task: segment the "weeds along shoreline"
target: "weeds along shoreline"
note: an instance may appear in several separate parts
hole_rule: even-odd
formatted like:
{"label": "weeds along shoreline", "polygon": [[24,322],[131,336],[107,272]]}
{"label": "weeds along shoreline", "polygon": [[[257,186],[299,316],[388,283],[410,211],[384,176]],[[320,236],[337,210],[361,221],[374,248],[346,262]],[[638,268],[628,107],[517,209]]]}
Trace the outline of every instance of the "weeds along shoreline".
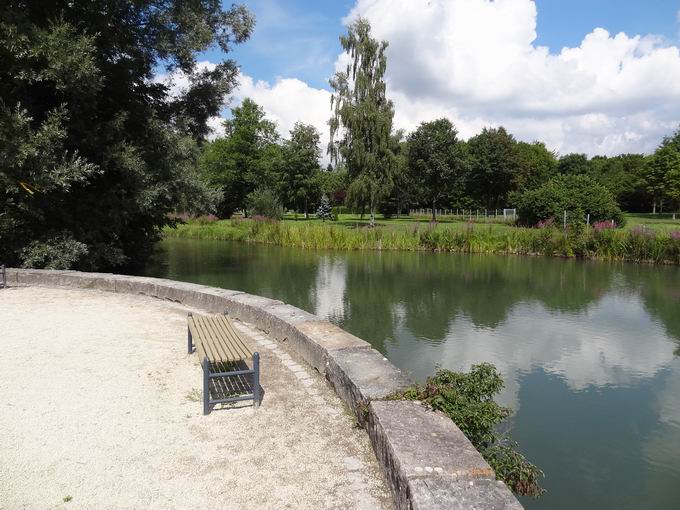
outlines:
{"label": "weeds along shoreline", "polygon": [[660,232],[644,229],[598,229],[582,225],[574,225],[565,231],[552,226],[544,228],[527,228],[485,224],[464,223],[454,224],[416,224],[395,228],[380,226],[373,228],[348,226],[331,222],[317,223],[255,219],[238,219],[210,221],[197,218],[164,229],[165,237],[236,241],[306,249],[326,249],[344,251],[369,250],[434,251],[455,253],[546,256],[621,261],[651,264],[680,265],[680,232]]}

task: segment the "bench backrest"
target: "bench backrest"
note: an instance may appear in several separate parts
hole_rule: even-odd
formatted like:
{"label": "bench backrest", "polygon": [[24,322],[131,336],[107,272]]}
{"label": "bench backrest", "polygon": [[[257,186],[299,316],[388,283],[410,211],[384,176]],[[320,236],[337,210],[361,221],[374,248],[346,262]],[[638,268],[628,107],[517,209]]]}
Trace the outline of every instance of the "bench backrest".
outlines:
{"label": "bench backrest", "polygon": [[212,362],[233,362],[251,359],[253,352],[243,337],[234,327],[229,317],[222,315],[195,315],[191,314],[188,319],[189,328],[200,359],[206,357]]}

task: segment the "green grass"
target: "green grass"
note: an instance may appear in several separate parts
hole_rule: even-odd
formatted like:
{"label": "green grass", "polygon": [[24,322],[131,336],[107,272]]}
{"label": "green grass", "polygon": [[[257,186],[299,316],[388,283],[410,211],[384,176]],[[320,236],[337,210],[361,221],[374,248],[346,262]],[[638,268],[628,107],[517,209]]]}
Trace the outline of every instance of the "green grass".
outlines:
{"label": "green grass", "polygon": [[256,221],[249,219],[238,219],[215,221],[193,220],[166,231],[166,236],[190,238],[241,241],[307,249],[368,250],[442,251],[466,253],[539,255],[601,259],[670,264],[680,264],[680,240],[669,233],[680,230],[680,221],[676,230],[673,223],[663,222],[659,228],[656,220],[644,223],[644,230],[640,228],[643,223],[637,222],[624,229],[597,231],[587,227],[566,233],[554,228],[543,229],[521,228],[505,224],[446,221],[433,225],[428,222],[404,218],[378,218],[376,228],[367,228],[368,219],[345,214],[336,222],[287,218],[282,221]]}
{"label": "green grass", "polygon": [[630,213],[626,214],[627,228],[633,228],[637,226],[643,226],[658,231],[664,231],[668,232],[675,231],[680,231],[680,213],[675,214],[675,221],[672,213],[666,214],[639,214]]}

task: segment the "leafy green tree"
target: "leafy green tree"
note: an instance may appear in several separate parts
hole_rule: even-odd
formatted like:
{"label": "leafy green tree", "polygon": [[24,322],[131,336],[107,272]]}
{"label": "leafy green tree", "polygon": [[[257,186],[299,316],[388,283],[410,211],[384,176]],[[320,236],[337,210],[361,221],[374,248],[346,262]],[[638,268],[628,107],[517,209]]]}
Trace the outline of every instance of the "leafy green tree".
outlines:
{"label": "leafy green tree", "polygon": [[276,181],[274,174],[278,172],[282,156],[275,124],[266,118],[264,109],[247,97],[240,105],[231,109],[232,117],[225,121],[225,137],[217,139],[205,147],[200,163],[201,168],[211,184],[221,190],[223,198],[218,207],[218,214],[222,217],[230,217],[235,210],[243,209],[247,216],[248,208],[246,197],[258,187],[273,187]]}
{"label": "leafy green tree", "polygon": [[517,206],[520,221],[526,225],[534,225],[541,221],[552,219],[559,223],[563,217],[563,212],[567,211],[569,221],[585,222],[583,216],[590,214],[591,222],[610,220],[614,220],[618,226],[622,226],[625,222],[623,215],[610,191],[592,177],[587,175],[560,175],[553,178],[541,187],[516,194],[513,199]]}
{"label": "leafy green tree", "polygon": [[557,167],[557,172],[562,175],[593,175],[593,168],[586,154],[580,154],[572,153],[560,157]]}
{"label": "leafy green tree", "polygon": [[334,91],[331,101],[333,115],[329,122],[331,133],[329,152],[334,163],[342,161],[346,167],[349,178],[348,199],[356,205],[367,204],[371,216],[371,225],[375,225],[375,212],[382,198],[388,194],[392,185],[392,170],[394,156],[390,149],[390,137],[394,112],[392,101],[387,100],[384,78],[387,64],[385,51],[388,45],[386,41],[379,42],[371,37],[371,27],[366,19],[358,18],[348,27],[348,34],[340,38],[342,48],[349,56],[351,61],[346,70],[337,72],[329,82]]}
{"label": "leafy green tree", "polygon": [[521,142],[517,142],[517,149],[520,163],[518,173],[514,176],[513,189],[521,191],[537,188],[546,182],[554,175],[557,165],[557,159],[554,152],[548,150],[543,142],[536,142],[531,143]]}
{"label": "leafy green tree", "polygon": [[[195,55],[217,44],[224,52],[249,38],[254,22],[246,8],[235,6],[223,11],[220,3],[210,0],[188,2],[151,0],[135,2],[31,2],[8,0],[0,3],[0,238],[0,258],[7,264],[103,269],[142,261],[169,222],[168,213],[179,207],[207,210],[217,198],[196,171],[197,145],[209,131],[205,120],[217,113],[236,83],[238,66],[229,59],[208,70],[200,70]],[[175,96],[167,86],[152,79],[162,65],[169,72],[182,71],[190,84]]]}
{"label": "leafy green tree", "polygon": [[675,200],[680,200],[680,129],[673,136],[665,137],[650,159],[646,168],[645,176],[648,192],[653,196],[653,213],[657,212],[657,204],[660,208],[660,212],[663,212],[664,203],[665,199],[669,198]]}
{"label": "leafy green tree", "polygon": [[645,172],[648,158],[641,154],[625,154],[613,157],[599,156],[591,158],[595,177],[611,191],[621,208],[626,211],[633,212],[639,212],[648,211],[652,206],[652,199],[646,188]]}
{"label": "leafy green tree", "polygon": [[490,209],[502,208],[506,205],[508,193],[512,190],[513,183],[521,168],[521,161],[516,140],[502,127],[497,128],[484,128],[481,133],[469,139],[467,145],[471,163],[469,182],[469,192],[479,204]]}
{"label": "leafy green tree", "polygon": [[405,131],[400,129],[393,133],[390,138],[390,149],[394,155],[392,171],[392,181],[393,185],[389,194],[384,198],[380,210],[386,218],[395,214],[399,217],[404,209],[415,203],[419,200],[420,192],[420,184],[414,177],[408,164],[408,154],[409,146],[408,141],[405,137]]}
{"label": "leafy green tree", "polygon": [[318,186],[322,194],[326,194],[331,201],[332,205],[339,205],[343,204],[347,193],[347,173],[344,167],[340,166],[334,169],[330,164],[328,169],[318,172],[316,178],[318,182]]}
{"label": "leafy green tree", "polygon": [[290,139],[284,143],[281,182],[282,194],[285,198],[286,205],[297,210],[302,210],[308,219],[308,205],[317,199],[320,190],[318,177],[319,167],[319,159],[321,154],[320,143],[320,134],[314,126],[297,122],[290,132]]}
{"label": "leafy green tree", "polygon": [[456,129],[448,119],[442,118],[434,121],[421,123],[419,127],[409,136],[409,149],[408,162],[412,175],[416,176],[422,187],[424,197],[432,208],[432,220],[436,222],[436,210],[438,200],[454,188],[459,188],[463,186],[467,175],[468,166],[460,147]]}

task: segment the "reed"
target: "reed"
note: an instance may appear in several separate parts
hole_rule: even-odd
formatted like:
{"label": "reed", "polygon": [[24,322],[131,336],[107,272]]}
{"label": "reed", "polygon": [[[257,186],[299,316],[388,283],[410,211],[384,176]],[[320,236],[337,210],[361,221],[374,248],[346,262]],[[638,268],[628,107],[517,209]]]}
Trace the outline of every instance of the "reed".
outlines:
{"label": "reed", "polygon": [[461,224],[453,225],[431,225],[418,224],[405,228],[347,226],[330,223],[306,223],[257,219],[236,219],[219,221],[191,220],[164,231],[170,237],[239,241],[309,249],[330,249],[346,251],[369,250],[437,251],[467,253],[541,255],[575,258],[618,260],[647,263],[680,265],[680,232],[653,231],[642,227],[629,230],[604,228],[579,227],[563,231],[552,226],[544,228],[500,228],[490,225]]}

